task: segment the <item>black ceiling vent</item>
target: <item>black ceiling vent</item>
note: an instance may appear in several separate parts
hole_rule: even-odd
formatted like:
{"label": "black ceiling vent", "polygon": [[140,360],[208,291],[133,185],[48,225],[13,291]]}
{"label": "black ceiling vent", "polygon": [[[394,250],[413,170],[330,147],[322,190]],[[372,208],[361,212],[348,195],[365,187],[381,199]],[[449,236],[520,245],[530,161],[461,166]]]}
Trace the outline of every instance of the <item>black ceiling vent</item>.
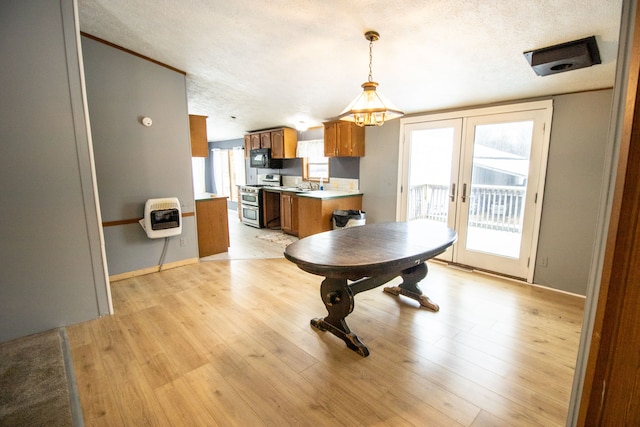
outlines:
{"label": "black ceiling vent", "polygon": [[586,38],[556,45],[526,52],[523,53],[527,60],[537,75],[542,76],[559,73],[590,66],[601,63],[600,55],[594,35]]}

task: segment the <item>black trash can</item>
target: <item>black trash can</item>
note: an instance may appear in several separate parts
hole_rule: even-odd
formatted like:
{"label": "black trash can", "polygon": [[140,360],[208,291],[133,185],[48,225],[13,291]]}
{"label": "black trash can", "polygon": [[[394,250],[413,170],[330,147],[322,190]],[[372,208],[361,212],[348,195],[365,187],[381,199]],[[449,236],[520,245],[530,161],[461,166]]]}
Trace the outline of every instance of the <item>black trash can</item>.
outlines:
{"label": "black trash can", "polygon": [[364,211],[358,210],[334,210],[332,217],[333,225],[333,229],[345,228],[364,225],[366,221],[366,215]]}

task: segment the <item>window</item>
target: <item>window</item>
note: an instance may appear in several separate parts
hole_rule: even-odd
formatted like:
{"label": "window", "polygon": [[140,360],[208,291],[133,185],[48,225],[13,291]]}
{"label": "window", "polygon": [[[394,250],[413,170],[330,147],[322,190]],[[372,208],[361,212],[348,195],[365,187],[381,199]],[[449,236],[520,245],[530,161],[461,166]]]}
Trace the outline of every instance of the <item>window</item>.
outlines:
{"label": "window", "polygon": [[218,195],[228,196],[230,201],[238,202],[238,194],[237,185],[241,185],[245,184],[245,164],[244,153],[241,147],[235,147],[232,149],[213,149],[211,162],[212,168],[213,191]]}
{"label": "window", "polygon": [[202,157],[192,157],[192,166],[193,184],[194,194],[204,193],[206,192],[205,177],[205,162],[206,158]]}
{"label": "window", "polygon": [[303,158],[303,179],[309,181],[318,181],[322,178],[324,182],[329,182],[329,158],[324,156],[324,141],[320,139],[316,140],[298,141],[297,152],[297,157]]}

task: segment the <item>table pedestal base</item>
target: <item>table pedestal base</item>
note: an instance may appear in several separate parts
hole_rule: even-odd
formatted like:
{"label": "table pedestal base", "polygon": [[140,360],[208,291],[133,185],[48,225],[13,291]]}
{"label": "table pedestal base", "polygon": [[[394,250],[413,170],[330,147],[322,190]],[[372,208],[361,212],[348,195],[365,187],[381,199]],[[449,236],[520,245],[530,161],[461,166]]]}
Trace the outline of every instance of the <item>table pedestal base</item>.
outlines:
{"label": "table pedestal base", "polygon": [[345,319],[354,309],[354,296],[358,293],[375,288],[391,280],[399,275],[404,279],[400,286],[383,288],[385,292],[395,295],[404,295],[419,301],[420,305],[435,311],[439,310],[438,305],[432,302],[428,297],[423,295],[417,283],[426,277],[428,270],[425,262],[397,273],[392,273],[380,276],[360,279],[349,284],[346,279],[332,278],[328,277],[323,280],[320,290],[322,299],[328,312],[328,316],[324,318],[316,318],[311,320],[311,325],[322,331],[328,331],[344,341],[349,348],[364,357],[369,356],[369,350],[357,336],[350,331]]}
{"label": "table pedestal base", "polygon": [[430,298],[423,294],[422,291],[418,285],[418,282],[426,277],[428,270],[425,262],[411,269],[403,271],[402,275],[403,279],[403,283],[398,286],[390,287],[385,287],[383,290],[388,293],[396,296],[403,295],[418,301],[420,305],[434,311],[439,311],[439,306],[430,300]]}
{"label": "table pedestal base", "polygon": [[369,356],[369,350],[355,334],[351,333],[346,323],[343,322],[345,327],[341,328],[335,326],[327,322],[326,319],[316,318],[311,320],[311,325],[322,331],[328,331],[342,340],[346,343],[347,347],[364,357]]}

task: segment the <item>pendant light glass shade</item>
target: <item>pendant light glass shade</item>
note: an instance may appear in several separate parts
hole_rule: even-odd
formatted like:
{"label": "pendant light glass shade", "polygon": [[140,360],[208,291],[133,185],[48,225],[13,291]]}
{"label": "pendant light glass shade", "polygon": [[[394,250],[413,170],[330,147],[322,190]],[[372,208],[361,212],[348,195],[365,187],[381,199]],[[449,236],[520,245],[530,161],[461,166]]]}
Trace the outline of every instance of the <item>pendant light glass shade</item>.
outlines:
{"label": "pendant light glass shade", "polygon": [[359,126],[381,126],[385,121],[401,117],[405,114],[388,101],[380,92],[376,90],[378,83],[373,81],[372,76],[372,47],[373,41],[379,40],[379,34],[374,31],[365,32],[365,38],[370,42],[369,47],[370,51],[369,72],[369,77],[368,81],[362,84],[363,92],[350,103],[340,114],[338,118],[342,120],[355,122]]}

